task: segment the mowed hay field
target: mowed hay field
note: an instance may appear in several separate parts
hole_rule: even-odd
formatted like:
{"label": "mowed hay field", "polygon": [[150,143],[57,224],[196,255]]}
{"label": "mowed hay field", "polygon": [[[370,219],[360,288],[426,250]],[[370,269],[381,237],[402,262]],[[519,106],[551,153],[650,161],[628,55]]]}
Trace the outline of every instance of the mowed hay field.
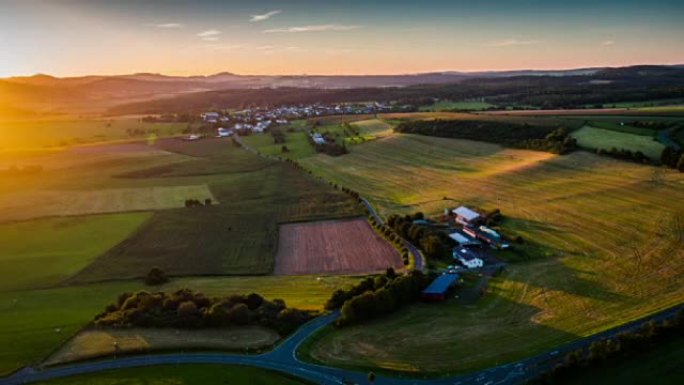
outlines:
{"label": "mowed hay field", "polygon": [[345,220],[282,224],[280,230],[278,251],[275,264],[275,274],[284,275],[319,274],[349,274],[381,271],[390,267],[399,268],[403,266],[402,261],[396,249],[375,233],[368,223],[364,218]]}
{"label": "mowed hay field", "polygon": [[311,355],[320,361],[353,366],[372,366],[410,371],[422,370],[437,372],[464,371],[513,360],[551,348],[557,344],[591,334],[681,302],[684,295],[684,173],[618,161],[583,152],[560,156],[540,152],[506,149],[486,143],[408,135],[395,135],[354,149],[353,153],[340,158],[319,157],[302,160],[306,167],[371,199],[384,215],[420,211],[437,215],[446,208],[461,204],[488,209],[500,208],[506,219],[503,228],[542,247],[547,257],[509,265],[507,272],[491,281],[489,291],[484,299],[469,307],[450,302],[439,305],[415,305],[396,315],[364,325],[331,332],[312,346]]}
{"label": "mowed hay field", "polygon": [[588,149],[601,149],[610,150],[611,148],[624,149],[632,151],[640,151],[651,159],[658,160],[665,146],[661,143],[655,140],[653,136],[638,135],[588,126],[584,126],[579,130],[573,132],[572,136],[577,139],[579,146]]}
{"label": "mowed hay field", "polygon": [[185,329],[125,328],[88,329],[79,333],[43,362],[42,365],[48,366],[111,356],[118,354],[138,354],[158,351],[183,350],[212,350],[235,351],[243,352],[247,350],[267,349],[274,345],[280,338],[279,334],[274,330],[258,326],[243,326],[226,328],[189,330]]}

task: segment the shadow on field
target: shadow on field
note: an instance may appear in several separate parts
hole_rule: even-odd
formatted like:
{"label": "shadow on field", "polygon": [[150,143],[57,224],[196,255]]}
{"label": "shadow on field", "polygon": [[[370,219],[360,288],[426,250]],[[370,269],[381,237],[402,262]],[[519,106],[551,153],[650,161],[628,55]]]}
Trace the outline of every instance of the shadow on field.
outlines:
{"label": "shadow on field", "polygon": [[[570,295],[608,302],[621,302],[627,299],[624,295],[609,290],[600,283],[601,277],[601,271],[588,271],[575,269],[564,264],[562,260],[553,258],[545,261],[529,262],[533,268],[538,268],[537,274],[528,274],[525,276],[510,276],[505,278],[548,290],[556,291],[569,294]],[[590,276],[594,279],[588,279],[584,276]]]}
{"label": "shadow on field", "polygon": [[538,320],[545,311],[537,307],[515,302],[495,292],[489,292],[476,304],[464,305],[452,296],[447,301],[438,303],[419,303],[408,307],[395,314],[357,326],[333,330],[318,337],[305,349],[316,361],[358,369],[381,368],[388,371],[403,372],[410,376],[420,372],[420,376],[439,377],[465,373],[495,365],[500,365],[541,353],[558,345],[577,339],[578,335],[547,326]]}

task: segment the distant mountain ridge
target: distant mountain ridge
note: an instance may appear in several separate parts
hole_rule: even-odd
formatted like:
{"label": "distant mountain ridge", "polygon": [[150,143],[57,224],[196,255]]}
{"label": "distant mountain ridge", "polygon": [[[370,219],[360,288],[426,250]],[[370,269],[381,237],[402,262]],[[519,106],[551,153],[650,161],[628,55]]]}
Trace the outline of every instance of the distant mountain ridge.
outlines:
{"label": "distant mountain ridge", "polygon": [[515,78],[589,78],[593,81],[607,81],[676,77],[684,71],[684,65],[640,65],[642,66],[581,68],[564,70],[535,70],[460,72],[452,71],[394,75],[242,75],[226,72],[209,75],[185,76],[173,76],[151,73],[140,73],[108,76],[94,75],[60,78],[43,74],[31,76],[0,79],[0,111],[24,111],[72,113],[100,113],[118,105],[151,101],[173,97],[180,97],[195,93],[232,90],[244,90],[270,88],[289,88],[341,90],[347,89],[453,85],[480,80],[486,82]]}

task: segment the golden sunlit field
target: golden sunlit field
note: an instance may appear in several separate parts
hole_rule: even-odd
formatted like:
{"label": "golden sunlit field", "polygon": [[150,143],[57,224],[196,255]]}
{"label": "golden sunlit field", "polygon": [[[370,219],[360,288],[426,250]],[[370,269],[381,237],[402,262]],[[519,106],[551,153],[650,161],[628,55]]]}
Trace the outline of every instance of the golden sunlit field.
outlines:
{"label": "golden sunlit field", "polygon": [[441,305],[418,304],[396,315],[361,326],[356,326],[326,333],[310,347],[311,358],[328,363],[367,368],[375,366],[406,371],[454,372],[474,369],[505,362],[543,351],[561,343],[597,332],[681,302],[684,296],[684,175],[675,171],[617,161],[582,152],[561,156],[539,152],[505,149],[496,145],[467,141],[397,134],[353,149],[350,155],[338,158],[322,156],[301,160],[303,165],[317,174],[358,191],[372,201],[384,215],[422,211],[428,214],[440,214],[445,208],[463,204],[488,209],[500,208],[506,219],[501,227],[543,248],[546,256],[526,262],[510,264],[506,273],[492,280],[486,297],[473,305],[464,306],[451,301]]}

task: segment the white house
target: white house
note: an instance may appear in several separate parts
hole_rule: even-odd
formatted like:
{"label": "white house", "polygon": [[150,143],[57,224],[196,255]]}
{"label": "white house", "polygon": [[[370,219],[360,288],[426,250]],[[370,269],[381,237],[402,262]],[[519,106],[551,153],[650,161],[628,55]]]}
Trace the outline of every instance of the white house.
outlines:
{"label": "white house", "polygon": [[222,127],[217,129],[217,136],[220,137],[228,137],[232,135],[232,131],[231,131],[228,129]]}
{"label": "white house", "polygon": [[315,144],[321,145],[326,143],[325,138],[319,133],[313,133],[312,136],[312,138]]}
{"label": "white house", "polygon": [[464,206],[460,206],[452,211],[455,216],[456,214],[456,221],[461,224],[466,225],[472,223],[480,218],[480,214]]}
{"label": "white house", "polygon": [[479,268],[484,266],[484,261],[480,258],[472,251],[465,248],[458,247],[454,249],[453,254],[453,258],[456,259],[466,267],[470,269]]}

